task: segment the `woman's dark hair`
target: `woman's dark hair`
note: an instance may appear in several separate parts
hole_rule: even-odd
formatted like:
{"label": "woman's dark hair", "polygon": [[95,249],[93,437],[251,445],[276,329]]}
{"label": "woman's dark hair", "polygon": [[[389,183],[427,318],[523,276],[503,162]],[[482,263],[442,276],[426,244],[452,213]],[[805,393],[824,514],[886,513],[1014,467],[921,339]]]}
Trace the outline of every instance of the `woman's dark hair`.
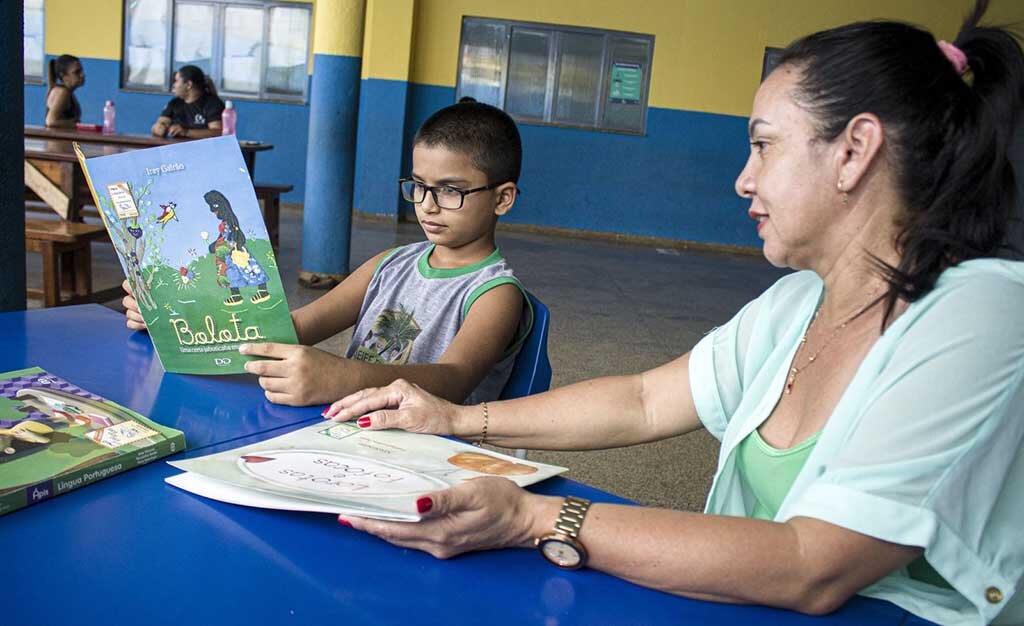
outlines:
{"label": "woman's dark hair", "polygon": [[56,85],[63,75],[69,72],[75,63],[80,63],[80,59],[72,55],[64,54],[49,60],[48,65],[48,86],[51,88]]}
{"label": "woman's dark hair", "polygon": [[432,115],[422,124],[414,139],[414,145],[442,146],[454,152],[465,154],[469,157],[474,167],[486,175],[488,184],[501,184],[507,182],[518,182],[521,168],[522,154],[521,138],[515,123],[509,115],[500,109],[477,101],[471,98],[463,98],[457,103],[439,110]]}
{"label": "woman's dark hair", "polygon": [[881,21],[856,23],[810,35],[791,44],[782,52],[778,67],[789,66],[800,72],[793,99],[816,118],[818,139],[831,141],[842,133],[853,116],[867,112],[877,115],[886,130],[886,154],[896,173],[897,186],[907,211],[897,217],[899,265],[894,267],[875,257],[873,262],[889,284],[883,327],[890,318],[898,299],[913,302],[929,292],[944,269],[969,259],[994,255],[1007,248],[1006,237],[1016,198],[1013,170],[1007,154],[1017,116],[1024,99],[1024,54],[1016,37],[1004,28],[978,26],[989,0],[978,0],[953,44],[967,56],[968,70],[961,76],[930,33],[907,24]]}
{"label": "woman's dark hair", "polygon": [[194,86],[211,95],[217,98],[217,93],[215,85],[212,79],[204,73],[202,69],[194,65],[185,65],[178,69],[177,73],[183,82],[192,82]]}
{"label": "woman's dark hair", "polygon": [[207,203],[211,212],[219,219],[227,223],[235,234],[235,242],[238,247],[244,247],[246,239],[235,214],[228,200],[222,193],[217,190],[210,190],[203,195],[204,199]]}

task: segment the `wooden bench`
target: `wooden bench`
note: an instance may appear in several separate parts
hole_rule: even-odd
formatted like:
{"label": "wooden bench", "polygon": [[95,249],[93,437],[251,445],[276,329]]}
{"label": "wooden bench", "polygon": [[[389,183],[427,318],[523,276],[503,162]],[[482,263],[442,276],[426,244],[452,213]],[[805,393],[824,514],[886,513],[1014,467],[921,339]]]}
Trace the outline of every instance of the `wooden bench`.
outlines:
{"label": "wooden bench", "polygon": [[43,263],[43,290],[27,289],[28,298],[41,298],[46,307],[93,302],[104,302],[117,297],[122,292],[119,286],[96,292],[92,290],[91,243],[98,240],[107,240],[107,234],[104,226],[60,220],[25,219],[25,246],[27,251],[41,253]]}
{"label": "wooden bench", "polygon": [[278,252],[279,244],[280,200],[281,194],[293,190],[293,185],[286,185],[259,183],[254,183],[255,193],[260,203],[269,237],[274,250]]}

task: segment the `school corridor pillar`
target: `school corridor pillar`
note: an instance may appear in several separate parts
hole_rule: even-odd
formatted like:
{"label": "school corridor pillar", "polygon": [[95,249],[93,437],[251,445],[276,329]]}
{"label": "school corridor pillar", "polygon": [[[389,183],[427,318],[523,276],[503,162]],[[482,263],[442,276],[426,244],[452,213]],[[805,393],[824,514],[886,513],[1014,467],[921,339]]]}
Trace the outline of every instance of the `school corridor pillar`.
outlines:
{"label": "school corridor pillar", "polygon": [[409,87],[415,0],[367,0],[364,39],[356,156],[356,178],[354,208],[361,213],[382,217],[390,221],[398,221],[400,201],[397,181],[404,173],[402,167],[405,159],[406,115]]}
{"label": "school corridor pillar", "polygon": [[4,268],[0,281],[0,311],[24,310],[26,306],[26,274],[24,239],[24,156],[23,127],[24,119],[23,0],[0,1],[0,55],[5,61],[0,67],[0,93],[6,94],[3,113],[0,117],[0,267]]}
{"label": "school corridor pillar", "polygon": [[349,260],[361,60],[365,0],[318,0],[315,7],[313,46],[313,69],[310,100],[310,116],[306,166],[306,183],[303,213],[303,238],[299,283],[308,287],[329,288],[349,274]]}

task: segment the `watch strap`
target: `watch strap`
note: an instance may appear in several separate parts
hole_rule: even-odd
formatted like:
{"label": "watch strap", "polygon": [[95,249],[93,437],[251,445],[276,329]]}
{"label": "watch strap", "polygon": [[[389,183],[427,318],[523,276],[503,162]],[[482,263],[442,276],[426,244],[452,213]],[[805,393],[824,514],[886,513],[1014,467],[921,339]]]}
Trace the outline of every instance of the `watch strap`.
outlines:
{"label": "watch strap", "polygon": [[577,539],[585,517],[591,503],[589,500],[572,496],[567,496],[563,503],[554,526],[557,533],[565,534],[573,539]]}

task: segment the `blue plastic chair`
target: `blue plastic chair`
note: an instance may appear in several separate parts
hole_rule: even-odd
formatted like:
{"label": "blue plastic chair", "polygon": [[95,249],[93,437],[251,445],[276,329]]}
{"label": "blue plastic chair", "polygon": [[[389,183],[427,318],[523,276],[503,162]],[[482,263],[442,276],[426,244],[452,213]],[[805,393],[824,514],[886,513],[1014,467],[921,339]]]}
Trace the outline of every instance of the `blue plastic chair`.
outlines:
{"label": "blue plastic chair", "polygon": [[[533,309],[533,325],[518,354],[508,381],[499,397],[502,400],[517,398],[547,391],[550,387],[552,373],[547,351],[548,328],[550,315],[547,307],[531,293],[525,292]],[[519,458],[526,458],[526,449],[517,449],[515,455]]]}

